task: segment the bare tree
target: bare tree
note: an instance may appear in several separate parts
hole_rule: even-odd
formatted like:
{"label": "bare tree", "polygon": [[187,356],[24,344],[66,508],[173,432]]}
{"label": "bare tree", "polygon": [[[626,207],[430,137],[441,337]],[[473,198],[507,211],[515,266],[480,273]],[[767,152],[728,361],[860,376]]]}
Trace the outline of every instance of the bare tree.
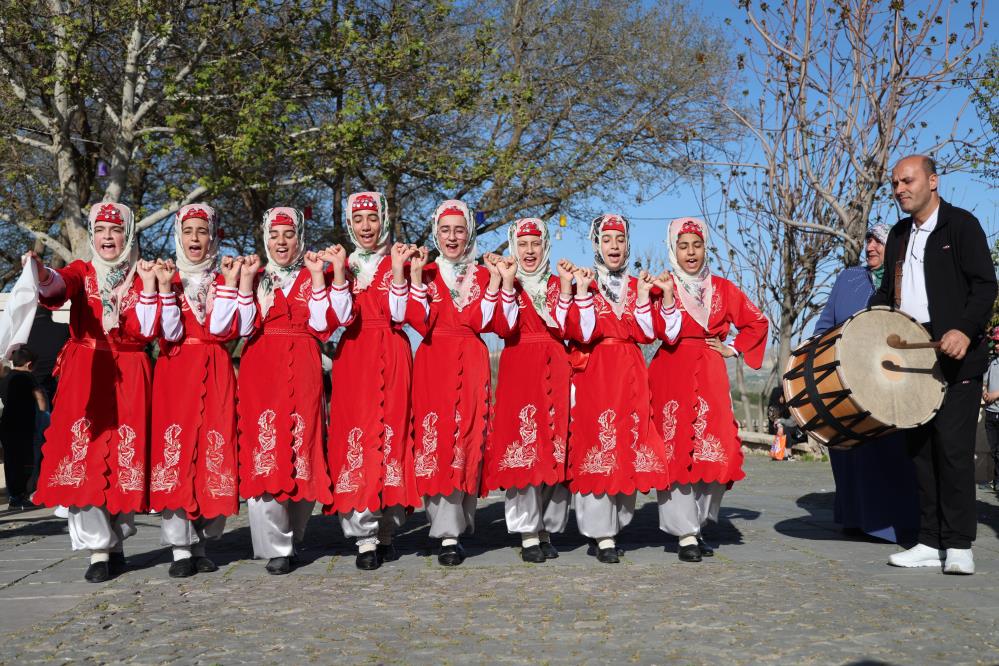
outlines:
{"label": "bare tree", "polygon": [[729,99],[725,106],[749,134],[751,141],[739,146],[738,157],[724,163],[730,168],[725,194],[741,222],[730,230],[734,245],[752,247],[755,278],[768,294],[778,351],[778,368],[784,368],[794,340],[817,310],[816,293],[822,282],[824,262],[837,257],[845,266],[857,263],[868,223],[886,217],[889,194],[885,185],[892,160],[917,149],[936,155],[948,169],[969,163],[982,136],[959,132],[960,123],[928,133],[924,119],[928,111],[963,84],[968,71],[975,69],[986,25],[981,4],[973,2],[963,6],[939,0],[911,7],[902,2],[883,3],[872,0],[785,0],[769,3],[740,0],[747,28],[746,51],[738,56],[739,66],[748,73],[749,85],[739,99]]}

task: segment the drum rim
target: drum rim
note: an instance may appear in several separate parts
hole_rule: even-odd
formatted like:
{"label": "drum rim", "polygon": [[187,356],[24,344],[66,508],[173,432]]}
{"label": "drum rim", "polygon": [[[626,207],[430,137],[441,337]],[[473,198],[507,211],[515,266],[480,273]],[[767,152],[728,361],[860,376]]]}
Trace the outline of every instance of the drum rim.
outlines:
{"label": "drum rim", "polygon": [[[899,309],[883,305],[868,307],[859,311],[845,320],[840,328],[842,333],[853,319],[863,314],[874,311],[883,311],[892,312],[903,316],[922,328],[921,323],[909,314]],[[942,405],[946,391],[946,382],[940,382],[940,399],[927,418],[910,426],[901,427],[896,424],[886,424],[897,430],[909,430],[920,427],[928,423],[935,417]],[[842,366],[839,346],[834,346],[834,357],[837,363],[836,372],[842,384],[846,386],[845,378],[841,372]]]}

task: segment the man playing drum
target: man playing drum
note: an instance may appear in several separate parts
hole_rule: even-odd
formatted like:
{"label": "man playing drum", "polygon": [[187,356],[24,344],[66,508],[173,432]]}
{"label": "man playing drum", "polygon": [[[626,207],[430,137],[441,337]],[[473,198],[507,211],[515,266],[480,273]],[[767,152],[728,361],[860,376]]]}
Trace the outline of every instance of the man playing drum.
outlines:
{"label": "man playing drum", "polygon": [[974,453],[977,418],[987,357],[987,346],[984,334],[997,293],[996,276],[985,235],[975,216],[940,199],[935,161],[924,155],[912,155],[899,160],[892,172],[892,191],[901,210],[910,215],[893,226],[885,245],[885,276],[869,305],[892,305],[921,322],[939,343],[940,369],[947,384],[943,405],[931,421],[906,433],[909,453],[915,463],[920,502],[919,544],[890,557],[889,564],[904,567],[943,567],[944,573],[974,574],[971,545],[976,535]]}

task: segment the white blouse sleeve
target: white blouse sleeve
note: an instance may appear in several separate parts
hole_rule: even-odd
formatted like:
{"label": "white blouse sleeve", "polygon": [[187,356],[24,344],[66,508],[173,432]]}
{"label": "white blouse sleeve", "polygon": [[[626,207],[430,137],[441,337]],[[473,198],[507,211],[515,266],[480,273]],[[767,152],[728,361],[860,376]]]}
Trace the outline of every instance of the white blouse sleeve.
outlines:
{"label": "white blouse sleeve", "polygon": [[58,272],[48,267],[45,267],[45,272],[39,275],[38,291],[40,296],[47,298],[57,296],[64,293],[66,289],[66,285],[64,280]]}
{"label": "white blouse sleeve", "polygon": [[481,328],[485,329],[491,321],[495,312],[495,307],[499,298],[499,292],[492,292],[487,289],[480,303],[482,319]]}
{"label": "white blouse sleeve", "polygon": [[575,301],[579,310],[581,331],[584,343],[588,343],[592,337],[595,326],[595,321],[594,298],[592,293],[582,297],[576,296]]}
{"label": "white blouse sleeve", "polygon": [[181,319],[181,313],[179,308],[176,293],[172,293],[159,295],[161,306],[161,326],[164,338],[171,342],[175,342],[181,339],[183,332],[183,325]]}
{"label": "white blouse sleeve", "polygon": [[682,317],[679,311],[675,306],[668,308],[662,306],[660,311],[665,323],[665,334],[669,343],[673,343],[678,337],[680,330],[682,321]]}
{"label": "white blouse sleeve", "polygon": [[389,307],[392,321],[399,324],[405,320],[406,309],[409,292],[410,291],[407,282],[399,285],[392,282],[390,286],[389,295]]}
{"label": "white blouse sleeve", "polygon": [[237,309],[239,316],[239,335],[242,337],[247,337],[251,335],[254,329],[255,320],[257,312],[257,307],[252,294],[246,294],[239,292],[237,298]]}
{"label": "white blouse sleeve", "polygon": [[215,295],[212,304],[212,310],[209,323],[209,333],[219,337],[228,331],[237,312],[237,288],[220,285],[215,287]]}
{"label": "white blouse sleeve", "polygon": [[517,301],[516,293],[512,291],[508,291],[504,289],[501,293],[502,310],[508,326],[512,329],[515,327],[519,313],[519,307]]}
{"label": "white blouse sleeve", "polygon": [[331,285],[329,293],[329,299],[330,305],[339,322],[342,324],[348,321],[351,315],[352,305],[352,295],[347,282],[342,285]]}
{"label": "white blouse sleeve", "polygon": [[151,293],[141,292],[138,302],[135,307],[136,314],[140,325],[140,332],[143,337],[153,337],[155,334],[156,314],[158,299],[156,292]]}

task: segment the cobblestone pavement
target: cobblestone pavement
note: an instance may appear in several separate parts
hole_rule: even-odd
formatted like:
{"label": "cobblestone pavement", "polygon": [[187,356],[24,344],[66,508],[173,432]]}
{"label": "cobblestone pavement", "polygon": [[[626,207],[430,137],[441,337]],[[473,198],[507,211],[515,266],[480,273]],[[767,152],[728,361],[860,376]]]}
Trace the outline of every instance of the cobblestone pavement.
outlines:
{"label": "cobblestone pavement", "polygon": [[881,662],[905,664],[999,663],[999,504],[992,493],[979,492],[979,538],[974,549],[979,574],[969,577],[944,576],[937,570],[903,570],[884,565],[895,545],[844,537],[831,522],[832,482],[828,464],[811,462],[772,463],[761,456],[747,458],[748,479],[726,496],[721,521],[706,534],[718,547],[717,556],[700,564],[679,563],[675,543],[657,530],[656,502],[642,496],[635,520],[619,540],[626,552],[621,565],[601,565],[587,555],[585,542],[575,530],[556,539],[563,556],[542,565],[523,564],[503,525],[502,502],[495,496],[480,503],[477,534],[465,541],[471,558],[455,570],[439,567],[427,546],[427,523],[421,510],[410,519],[397,542],[403,557],[371,573],[355,569],[352,549],[332,519],[317,515],[312,518],[303,565],[284,578],[266,575],[262,562],[249,559],[249,534],[244,510],[211,552],[221,571],[178,581],[167,578],[168,551],[158,545],[158,518],[141,516],[139,534],[126,543],[131,570],[105,585],[83,583],[86,557],[70,552],[63,522],[42,511],[0,515],[0,659],[3,663],[94,662],[230,664],[239,663],[519,663],[824,663]]}

